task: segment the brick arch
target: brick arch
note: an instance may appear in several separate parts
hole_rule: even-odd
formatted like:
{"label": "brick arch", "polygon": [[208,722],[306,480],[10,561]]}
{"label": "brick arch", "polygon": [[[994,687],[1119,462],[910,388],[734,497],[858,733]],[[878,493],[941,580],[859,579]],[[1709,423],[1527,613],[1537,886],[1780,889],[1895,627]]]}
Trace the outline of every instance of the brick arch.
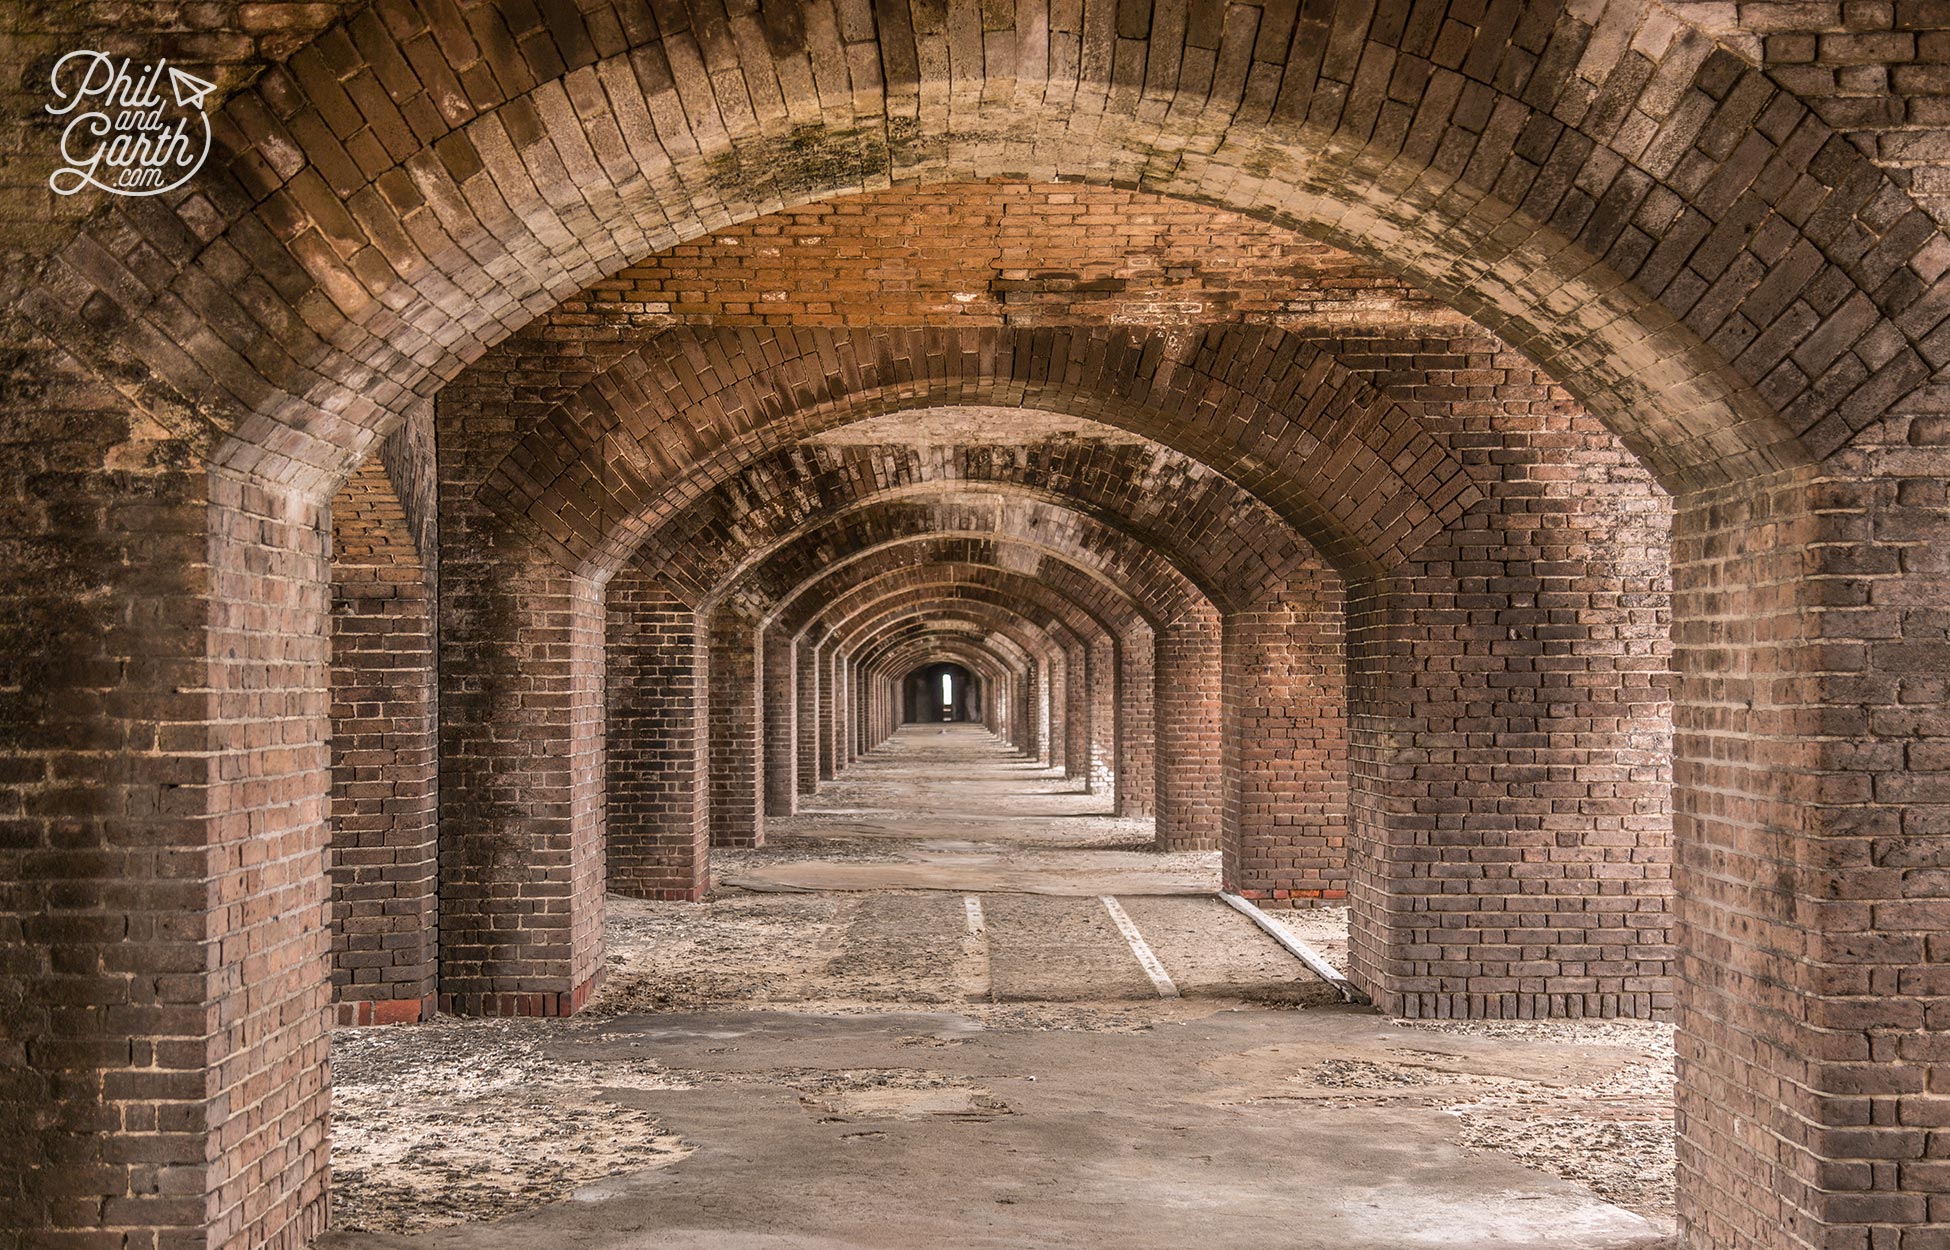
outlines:
{"label": "brick arch", "polygon": [[[894,644],[888,655],[950,654],[978,667],[991,663],[1005,693],[1009,712],[998,735],[1032,761],[1047,765],[1039,734],[1047,734],[1048,703],[1038,704],[1038,695],[1047,693],[1047,684],[1039,684],[1039,658],[1019,653],[1013,642],[970,621],[948,621],[940,631],[919,631]],[[853,664],[849,670],[853,701],[845,730],[855,760],[891,735],[900,719],[891,699],[879,702],[873,694],[881,665],[872,674]],[[881,694],[892,695],[883,685]]]}
{"label": "brick arch", "polygon": [[[79,342],[85,307],[114,367],[148,357],[133,390],[164,418],[232,433],[219,459],[286,480],[336,473],[348,449],[534,312],[632,259],[757,212],[863,185],[1026,172],[1049,180],[1094,175],[1293,224],[1413,278],[1549,366],[1668,476],[1702,476],[1716,463],[1775,466],[1840,446],[1881,393],[1915,386],[1935,358],[1931,221],[1792,95],[1682,23],[1650,26],[1639,2],[1608,7],[1596,25],[1571,9],[1498,10],[1476,22],[1409,23],[1349,2],[1303,25],[1271,15],[1253,40],[1188,50],[1182,18],[1162,13],[1116,55],[1075,55],[1078,35],[1039,25],[988,31],[974,58],[886,11],[852,29],[846,58],[833,32],[785,21],[768,40],[733,42],[707,25],[596,35],[580,22],[431,39],[427,17],[409,10],[356,43],[336,24],[222,108],[204,192],[175,206],[115,205],[45,267],[32,311],[57,341]],[[1760,332],[1822,285],[1862,301],[1860,378],[1819,386],[1833,355],[1805,367]],[[1839,248],[1807,205],[1861,206],[1881,193],[1889,219],[1880,239]],[[133,284],[103,262],[103,239],[156,237],[160,272]],[[1421,106],[1402,103],[1353,71],[1363,47],[1413,69]],[[1603,84],[1571,73],[1586,45],[1628,44],[1637,63]],[[1672,249],[1654,248],[1639,224],[1712,247],[1689,278]],[[1118,9],[1094,0],[1080,13],[1081,32],[1110,33]],[[347,89],[377,79],[416,97],[410,125],[388,93]],[[1895,368],[1870,335],[1904,343]],[[1675,118],[1646,141],[1641,119]],[[990,80],[988,54],[1013,66]],[[876,67],[855,82],[839,65]]]}
{"label": "brick arch", "polygon": [[[983,721],[1002,743],[1035,757],[1020,741],[1028,708],[1017,705],[1028,700],[1028,672],[1008,670],[983,641],[969,636],[922,636],[889,652],[889,664],[910,669],[947,658],[978,673],[992,691],[983,708]],[[884,738],[876,731],[867,731],[865,739]],[[866,741],[871,752],[878,743]]]}
{"label": "brick arch", "polygon": [[986,687],[982,722],[1004,742],[1013,745],[1013,733],[1006,723],[1017,719],[1013,704],[1022,697],[1020,689],[1010,690],[1021,681],[1020,677],[982,662],[987,653],[976,643],[964,643],[950,637],[920,637],[896,648],[883,659],[881,668],[886,675],[861,673],[862,685],[871,691],[878,680],[884,701],[877,707],[869,700],[859,741],[862,751],[869,751],[887,739],[899,726],[904,709],[901,705],[905,675],[927,665],[943,662],[958,663],[979,677]]}
{"label": "brick arch", "polygon": [[[1049,743],[1051,759],[1075,774],[1107,768],[1120,815],[1159,815],[1157,774],[1169,768],[1182,791],[1191,788],[1200,763],[1182,751],[1158,752],[1156,735],[1162,731],[1177,745],[1188,742],[1173,717],[1203,694],[1217,702],[1218,692],[1207,688],[1216,674],[1191,669],[1171,672],[1173,704],[1161,726],[1157,693],[1159,640],[1167,630],[1216,630],[1216,610],[1190,586],[1166,584],[1171,597],[1146,603],[1147,587],[1091,569],[1070,552],[1029,544],[921,532],[862,547],[860,554],[827,563],[817,545],[810,551],[804,579],[775,613],[771,625],[783,636],[799,640],[854,594],[882,593],[887,586],[925,580],[944,567],[983,567],[1020,575],[1091,611],[1118,643],[1109,657],[1099,647],[1092,661],[1115,672],[1114,689],[1096,692],[1097,701],[1114,700],[1114,708],[1100,712],[1127,728],[1110,738],[1083,739],[1081,725],[1071,724],[1079,737]],[[1178,841],[1185,821],[1176,809],[1164,813],[1159,838],[1168,843]]]}
{"label": "brick arch", "polygon": [[[1156,445],[1115,444],[1091,439],[1051,440],[1019,447],[916,448],[799,446],[754,462],[645,537],[637,559],[680,593],[701,603],[717,598],[752,566],[830,521],[884,502],[947,500],[955,525],[981,524],[989,507],[979,495],[1026,496],[1080,512],[1175,563],[1211,597],[1231,603],[1249,598],[1268,582],[1318,558],[1272,511],[1218,473]],[[1061,543],[1061,530],[1046,541]]]}
{"label": "brick arch", "polygon": [[905,674],[928,665],[944,662],[960,664],[984,684],[983,714],[980,722],[1005,743],[1013,744],[1006,722],[1014,718],[1012,707],[1012,692],[1007,688],[1019,678],[999,666],[978,643],[961,643],[945,638],[923,638],[901,647],[887,657],[886,665],[892,672],[904,674],[887,681],[887,698],[893,705],[877,715],[870,709],[869,714],[877,723],[870,724],[862,735],[862,746],[868,751],[885,739],[897,725],[899,717],[898,701]]}
{"label": "brick arch", "polygon": [[884,639],[886,631],[912,622],[917,628],[930,628],[932,616],[951,613],[966,614],[994,621],[994,629],[1031,651],[1030,641],[1040,641],[1042,655],[1052,647],[1065,650],[1084,644],[1087,636],[1039,602],[1027,602],[969,580],[948,580],[941,583],[900,588],[875,601],[858,605],[848,616],[833,622],[833,644],[850,657],[860,661]]}
{"label": "brick arch", "polygon": [[932,612],[944,596],[953,595],[957,604],[974,599],[1012,606],[1045,631],[1064,653],[1060,692],[1052,672],[1050,702],[1063,708],[1061,724],[1052,724],[1048,752],[1052,763],[1058,762],[1058,730],[1065,774],[1084,779],[1086,791],[1110,793],[1119,812],[1148,815],[1154,807],[1151,678],[1153,636],[1148,627],[1123,628],[1036,578],[993,567],[943,564],[890,572],[835,598],[816,620],[827,622],[836,645],[856,657],[869,655],[871,631],[890,627],[894,621]]}
{"label": "brick arch", "polygon": [[[1041,570],[1052,560],[1082,576],[1117,589],[1153,627],[1210,601],[1168,561],[1080,513],[1033,501],[1025,501],[1002,518],[1018,516],[1035,524],[1007,524],[985,534],[947,528],[933,509],[883,506],[839,516],[753,567],[744,580],[776,602],[776,620],[796,634],[818,603],[809,593],[824,578],[841,574],[864,562],[901,563],[922,549],[977,560],[1011,558]],[[1059,519],[1072,527],[1075,537],[1060,544],[1042,540],[1043,530],[1054,530]],[[813,562],[817,573],[807,575],[803,566]]]}
{"label": "brick arch", "polygon": [[916,327],[879,330],[749,328],[701,332],[684,326],[658,333],[534,422],[484,480],[480,499],[499,515],[524,518],[537,541],[565,563],[599,579],[673,516],[753,461],[830,430],[875,416],[939,406],[1026,409],[1088,419],[1146,438],[1214,470],[1257,499],[1343,568],[1376,568],[1397,561],[1485,497],[1480,484],[1419,417],[1343,367],[1315,341],[1271,327],[1238,326],[1169,333],[1134,328],[1085,326],[1037,329]]}
{"label": "brick arch", "polygon": [[[1049,766],[1062,766],[1066,775],[1080,775],[1070,752],[1080,744],[1083,712],[1069,692],[1078,686],[1077,660],[1081,648],[1061,638],[1044,635],[1043,645],[1034,646],[1040,627],[1016,617],[1009,603],[945,597],[945,592],[936,592],[940,597],[931,603],[892,608],[868,625],[853,647],[847,649],[849,671],[856,674],[871,671],[886,652],[906,644],[981,630],[995,645],[1020,649],[1026,678],[1022,735],[1030,756]],[[859,742],[861,728],[857,714],[849,730]]]}
{"label": "brick arch", "polygon": [[973,540],[953,535],[920,534],[893,539],[863,549],[853,558],[838,564],[817,565],[808,560],[805,578],[794,587],[792,599],[775,610],[772,624],[792,637],[801,634],[826,612],[829,604],[853,589],[917,575],[920,571],[951,566],[987,568],[1019,574],[1089,608],[1107,626],[1121,632],[1153,627],[1157,608],[1131,595],[1127,589],[1090,568],[1074,564],[1063,551],[1018,542]]}
{"label": "brick arch", "polygon": [[[1838,1194],[1819,1183],[1836,1148],[1801,1131],[1842,1111],[1853,1088],[1897,1074],[1807,1068],[1857,977],[1900,978],[1901,955],[1858,956],[1820,932],[1823,898],[1871,896],[1870,869],[1836,864],[1822,849],[1866,813],[1838,796],[1873,788],[1916,794],[1845,735],[1818,739],[1807,726],[1862,711],[1842,677],[1800,654],[1820,604],[1806,561],[1874,561],[1884,540],[1942,544],[1943,525],[1885,505],[1878,475],[1905,476],[1924,494],[1942,480],[1941,434],[1894,405],[1943,360],[1936,234],[1900,192],[1775,84],[1634,0],[1589,19],[1565,7],[1490,7],[1481,19],[1407,24],[1390,8],[1333,4],[1296,39],[1280,17],[1185,76],[1177,22],[1110,57],[1063,59],[1078,31],[986,42],[1018,51],[1014,78],[994,81],[929,33],[861,24],[859,94],[788,27],[777,52],[711,47],[717,88],[762,92],[750,113],[675,87],[670,58],[698,41],[674,31],[630,61],[571,20],[493,39],[461,92],[442,48],[407,10],[372,67],[334,31],[224,109],[220,156],[197,193],[171,203],[115,202],[32,283],[22,307],[39,328],[227,471],[175,516],[211,514],[224,541],[246,530],[289,565],[298,598],[321,580],[304,507],[256,492],[267,481],[321,502],[351,459],[484,344],[619,256],[845,182],[972,176],[1004,162],[1053,177],[1077,170],[1294,221],[1408,271],[1546,364],[1681,489],[1826,454],[1843,486],[1785,473],[1747,494],[1701,495],[1686,509],[1681,617],[1692,759],[1681,769],[1701,862],[1737,866],[1694,879],[1709,899],[1691,919],[1716,947],[1701,995],[1687,1132],[1717,1176],[1693,1182],[1689,1228],[1709,1190],[1728,1245],[1792,1221],[1813,1239],[1866,1235],[1871,1212],[1921,1226],[1896,1188]],[[321,1108],[294,1112],[274,1145],[293,1161],[274,1176],[224,1120],[218,1095],[196,1092],[183,1103],[212,1128],[179,1144],[143,1141],[203,1193],[131,1206],[129,1223],[179,1238],[221,1190],[245,1240],[299,1240],[323,1220]],[[189,632],[281,604],[284,587],[219,578],[232,588],[175,615]],[[322,1047],[267,1039],[224,1061],[228,1072],[323,1071]],[[159,835],[203,848],[245,801],[212,785],[199,812]],[[1940,677],[1934,647],[1874,640],[1869,647],[1896,681]],[[262,724],[304,696],[283,691],[224,698],[221,720]],[[413,98],[414,133],[376,91],[371,122],[356,103],[381,74]],[[212,936],[156,955],[156,964],[230,944],[223,923],[194,901]],[[101,784],[153,792],[188,753]],[[1393,65],[1421,104],[1395,101],[1355,65]],[[95,1129],[63,1118],[43,1154],[67,1158]],[[579,100],[620,126],[582,150]],[[1889,441],[1833,457],[1855,432],[1892,415]],[[411,38],[434,83],[427,91],[389,44]],[[1887,1122],[1860,1133],[1883,1159],[1901,1147]],[[297,611],[283,660],[322,635]],[[1114,27],[1115,9],[1095,0],[1080,13],[1089,32]],[[175,564],[178,550],[137,545],[137,570]],[[522,994],[510,965],[485,952],[483,972]],[[162,594],[134,578],[116,586],[142,609]],[[239,540],[212,558],[230,572],[252,564]],[[1912,811],[1900,797],[1866,814],[1903,824]],[[823,128],[788,139],[815,100]],[[1922,738],[1902,746],[1920,771],[1934,746]],[[128,842],[153,846],[159,825],[143,822]],[[1904,1025],[1876,1022],[1876,1054]],[[202,1060],[173,1084],[201,1090]],[[192,661],[223,678],[225,656]]]}
{"label": "brick arch", "polygon": [[[913,591],[952,585],[982,586],[1007,594],[1014,594],[1048,613],[1080,637],[1092,629],[1105,638],[1121,638],[1143,623],[1127,599],[1120,603],[1106,586],[1087,582],[1073,589],[1035,574],[1027,574],[997,563],[943,559],[903,565],[847,585],[843,593],[833,594],[807,624],[825,624],[839,635],[838,623],[855,607]],[[1073,591],[1084,590],[1083,598]]]}

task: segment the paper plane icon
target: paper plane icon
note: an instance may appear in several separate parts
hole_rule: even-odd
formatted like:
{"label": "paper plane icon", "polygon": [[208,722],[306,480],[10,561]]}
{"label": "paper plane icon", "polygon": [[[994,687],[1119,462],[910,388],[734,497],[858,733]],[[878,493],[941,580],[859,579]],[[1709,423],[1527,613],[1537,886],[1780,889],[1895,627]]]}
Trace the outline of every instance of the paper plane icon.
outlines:
{"label": "paper plane icon", "polygon": [[202,109],[205,96],[215,89],[215,85],[171,66],[168,71],[176,103],[180,106]]}

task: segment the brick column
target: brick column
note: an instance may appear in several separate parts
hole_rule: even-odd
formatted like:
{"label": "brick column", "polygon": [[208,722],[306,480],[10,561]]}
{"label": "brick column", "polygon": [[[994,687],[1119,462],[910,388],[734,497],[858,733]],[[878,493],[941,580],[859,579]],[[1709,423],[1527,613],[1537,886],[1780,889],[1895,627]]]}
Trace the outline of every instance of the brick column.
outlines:
{"label": "brick column", "polygon": [[819,690],[818,699],[820,718],[815,734],[818,757],[818,776],[821,781],[831,780],[835,775],[834,752],[835,723],[837,714],[837,693],[834,680],[835,663],[834,646],[829,639],[816,648],[814,658],[815,677]]}
{"label": "brick column", "polygon": [[459,1014],[567,1015],[581,1008],[599,977],[604,877],[604,591],[540,552],[480,536],[471,515],[452,521],[443,513],[441,687],[441,1010]]}
{"label": "brick column", "polygon": [[1028,760],[1047,764],[1047,760],[1039,744],[1045,740],[1038,737],[1039,727],[1047,727],[1048,710],[1047,699],[1050,676],[1046,667],[1031,658],[1017,682],[1019,748]]}
{"label": "brick column", "polygon": [[630,565],[608,582],[606,606],[607,804],[607,881],[610,891],[637,898],[695,901],[708,889],[709,796],[708,791],[708,639],[691,609],[654,579]]}
{"label": "brick column", "polygon": [[437,750],[433,661],[433,580],[400,494],[380,457],[373,457],[347,480],[332,501],[331,825],[332,983],[340,1024],[400,1023],[420,1020],[434,1011],[437,969]]}
{"label": "brick column", "polygon": [[795,810],[797,789],[797,757],[794,740],[796,727],[798,683],[791,638],[775,627],[763,633],[763,669],[761,714],[763,718],[765,816],[791,816]]}
{"label": "brick column", "polygon": [[1222,754],[1225,786],[1222,821],[1223,879],[1227,888],[1264,906],[1291,906],[1342,900],[1346,895],[1346,707],[1342,604],[1338,579],[1320,570],[1304,570],[1264,590],[1254,601],[1225,614],[1222,625]]}
{"label": "brick column", "polygon": [[1086,684],[1089,715],[1087,733],[1087,792],[1114,796],[1118,716],[1116,644],[1107,635],[1090,640],[1085,650]]}
{"label": "brick column", "polygon": [[841,661],[836,644],[825,648],[822,669],[822,705],[826,718],[823,736],[822,780],[834,777],[845,768],[844,749],[846,714]]}
{"label": "brick column", "polygon": [[1685,941],[1678,1022],[1679,1220],[1694,1245],[1756,1250],[1778,1246],[1941,1246],[1950,1180],[1943,1074],[1950,1059],[1950,976],[1950,717],[1944,712],[1950,661],[1950,416],[1926,415],[1870,429],[1825,472],[1793,471],[1681,499],[1674,528],[1675,760],[1679,919]]}
{"label": "brick column", "polygon": [[710,693],[709,769],[711,845],[717,846],[756,846],[762,844],[764,767],[761,695],[764,678],[764,660],[756,617],[740,604],[726,603],[718,606],[709,620],[710,652],[709,687]]}
{"label": "brick column", "polygon": [[[23,349],[14,367],[39,371],[25,404],[60,421],[11,427],[9,454],[37,476],[8,522],[13,555],[0,572],[0,809],[8,814],[0,861],[0,1000],[5,1006],[0,1082],[10,1166],[0,1169],[0,1241],[9,1244],[300,1247],[324,1231],[330,1003],[328,523],[323,500],[188,468],[193,449],[153,439],[116,396]],[[115,446],[145,447],[114,471],[97,468]]]}
{"label": "brick column", "polygon": [[1154,658],[1155,636],[1149,628],[1139,624],[1119,641],[1117,679],[1117,748],[1115,810],[1119,816],[1139,817],[1155,815],[1155,789]]}
{"label": "brick column", "polygon": [[1220,726],[1222,691],[1220,618],[1210,607],[1203,605],[1161,628],[1155,643],[1154,677],[1156,730],[1156,822],[1158,846],[1168,850],[1215,849],[1219,846],[1225,791]]}
{"label": "brick column", "polygon": [[1063,666],[1049,655],[1031,655],[1030,665],[1014,685],[1014,699],[1016,703],[1016,744],[1026,756],[1048,768],[1061,768],[1063,764],[1063,717],[1059,711],[1063,705]]}
{"label": "brick column", "polygon": [[[1588,481],[1564,480],[1562,465],[1581,462],[1576,446],[1556,448],[1530,485],[1470,511],[1401,568],[1349,592],[1352,975],[1389,1011],[1422,1016],[1649,1016],[1671,1007],[1670,726],[1665,512],[1613,449],[1591,456]],[[1520,482],[1525,467],[1512,460],[1505,475]]]}
{"label": "brick column", "polygon": [[1064,777],[1083,780],[1086,793],[1091,788],[1092,736],[1094,703],[1086,648],[1079,642],[1064,646],[1059,655],[1065,677],[1063,695],[1058,705],[1061,709],[1060,734],[1052,733],[1052,739],[1060,737],[1063,751],[1062,765]]}
{"label": "brick column", "polygon": [[[187,605],[204,613],[201,660],[144,654],[162,678],[203,692],[186,704],[167,697],[152,704],[166,719],[129,745],[158,747],[202,754],[163,790],[131,805],[136,845],[122,843],[118,819],[103,853],[76,849],[65,827],[51,857],[71,870],[102,872],[94,900],[106,913],[78,905],[89,888],[42,893],[40,924],[64,946],[83,934],[109,939],[99,965],[55,965],[56,986],[48,997],[19,1004],[58,1031],[100,1030],[51,1044],[53,1065],[84,1064],[83,1054],[127,1055],[125,1071],[106,1073],[90,1129],[129,1128],[148,1141],[94,1139],[79,1153],[40,1156],[58,1174],[64,1159],[98,1159],[57,1184],[79,1189],[130,1162],[130,1189],[106,1195],[112,1223],[140,1226],[155,1216],[197,1234],[210,1229],[209,1244],[297,1247],[323,1230],[326,1165],[328,957],[326,850],[329,768],[326,510],[310,500],[212,472],[209,476],[207,564]],[[93,966],[110,974],[99,1001],[78,995],[63,974]],[[64,786],[55,787],[40,810],[66,817]],[[174,517],[152,514],[129,520],[168,531]],[[84,1084],[62,1081],[63,1095],[92,1103]],[[131,639],[147,652],[186,640]],[[158,838],[144,845],[140,831],[159,816]],[[113,879],[117,849],[133,880]],[[161,1175],[170,1182],[153,1203],[144,1200]],[[121,917],[132,886],[137,912]],[[145,613],[131,619],[145,635],[151,627]],[[169,608],[157,623],[181,620]]]}
{"label": "brick column", "polygon": [[801,635],[793,647],[793,663],[796,677],[795,720],[794,736],[796,754],[795,784],[798,795],[809,795],[817,793],[820,776],[819,742],[820,702],[816,660],[817,636],[823,629],[815,626],[815,631]]}

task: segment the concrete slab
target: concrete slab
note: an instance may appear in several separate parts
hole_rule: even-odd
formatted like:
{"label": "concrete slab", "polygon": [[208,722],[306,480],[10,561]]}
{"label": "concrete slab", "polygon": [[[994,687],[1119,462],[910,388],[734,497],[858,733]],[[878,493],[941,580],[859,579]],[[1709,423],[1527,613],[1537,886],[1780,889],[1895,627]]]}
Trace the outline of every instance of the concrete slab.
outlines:
{"label": "concrete slab", "polygon": [[[1351,1106],[1287,1096],[1288,1079],[1324,1053],[1400,1058],[1402,1032],[1360,1012],[1323,1009],[1301,1013],[1248,1010],[1127,1033],[983,1030],[957,1015],[839,1017],[764,1013],[620,1018],[598,1030],[566,1030],[546,1044],[565,1062],[590,1065],[597,1093],[621,1109],[648,1107],[692,1152],[672,1164],[587,1185],[566,1201],[502,1221],[407,1236],[332,1234],[321,1244],[331,1250],[684,1247],[705,1250],[878,1250],[1115,1247],[1119,1250],[1437,1250],[1637,1250],[1660,1243],[1659,1229],[1576,1185],[1453,1143],[1454,1118],[1435,1108],[1402,1104]],[[670,1089],[603,1088],[603,1067],[649,1054],[690,1087]],[[1499,1070],[1543,1072],[1566,1056],[1533,1047]],[[1467,1038],[1453,1049],[1464,1066],[1496,1049]]]}

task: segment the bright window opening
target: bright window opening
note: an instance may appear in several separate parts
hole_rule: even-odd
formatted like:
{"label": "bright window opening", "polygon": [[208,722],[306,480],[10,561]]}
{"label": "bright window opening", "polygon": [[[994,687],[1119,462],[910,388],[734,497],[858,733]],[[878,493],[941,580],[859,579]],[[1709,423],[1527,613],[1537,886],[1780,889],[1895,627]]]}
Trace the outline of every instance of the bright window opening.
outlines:
{"label": "bright window opening", "polygon": [[940,676],[941,694],[941,701],[943,708],[952,707],[953,699],[952,674],[944,673]]}

